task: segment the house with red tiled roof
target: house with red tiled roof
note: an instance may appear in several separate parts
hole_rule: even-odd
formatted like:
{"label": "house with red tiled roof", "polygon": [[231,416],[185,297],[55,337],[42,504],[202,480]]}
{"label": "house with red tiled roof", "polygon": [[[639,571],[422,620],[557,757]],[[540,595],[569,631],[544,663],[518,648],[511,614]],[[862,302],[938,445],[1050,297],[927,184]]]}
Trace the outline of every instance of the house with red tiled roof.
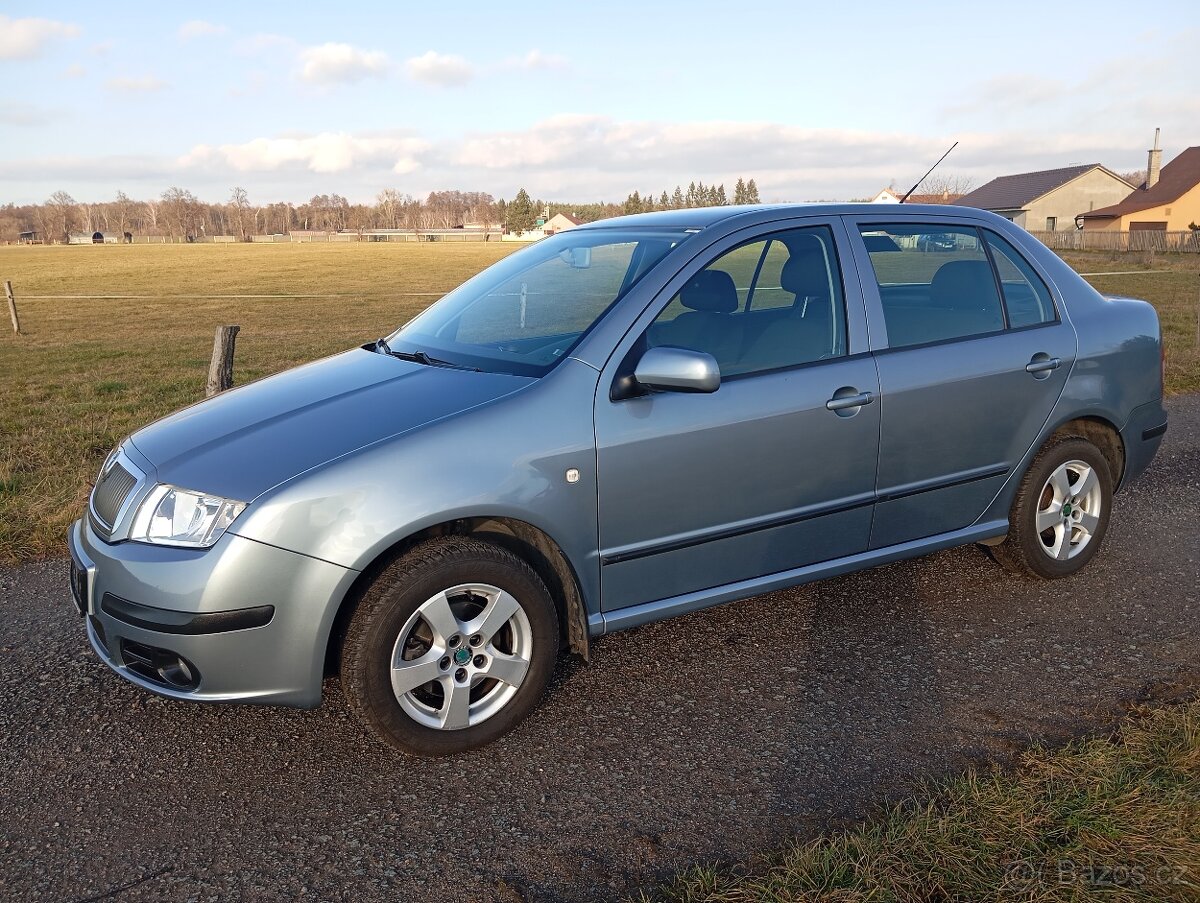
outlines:
{"label": "house with red tiled roof", "polygon": [[1146,182],[1116,203],[1081,214],[1084,231],[1148,231],[1185,231],[1195,224],[1200,224],[1200,146],[1188,147],[1164,167],[1159,168],[1160,151],[1156,134],[1155,148],[1151,150]]}

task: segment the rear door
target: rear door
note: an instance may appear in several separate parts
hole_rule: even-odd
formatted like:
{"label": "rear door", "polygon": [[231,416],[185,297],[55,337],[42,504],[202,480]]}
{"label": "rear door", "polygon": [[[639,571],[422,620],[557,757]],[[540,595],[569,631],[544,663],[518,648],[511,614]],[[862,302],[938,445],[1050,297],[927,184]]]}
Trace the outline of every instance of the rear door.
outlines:
{"label": "rear door", "polygon": [[859,237],[855,251],[863,283],[882,392],[877,504],[870,545],[877,548],[968,527],[977,520],[1037,438],[1062,391],[1077,349],[1073,328],[1062,319],[1048,283],[1012,244],[993,231],[952,217],[940,221],[902,216],[886,218],[850,218]]}
{"label": "rear door", "polygon": [[[602,376],[595,406],[603,607],[607,611],[715,587],[865,550],[869,541],[879,426],[877,370],[867,348],[862,297],[856,282],[843,282],[841,261],[848,258],[847,237],[838,219],[790,229],[777,227],[723,243],[685,269],[654,302],[611,359]],[[650,344],[686,347],[716,356],[722,372],[721,388],[710,394],[655,392],[624,396],[611,391]]]}

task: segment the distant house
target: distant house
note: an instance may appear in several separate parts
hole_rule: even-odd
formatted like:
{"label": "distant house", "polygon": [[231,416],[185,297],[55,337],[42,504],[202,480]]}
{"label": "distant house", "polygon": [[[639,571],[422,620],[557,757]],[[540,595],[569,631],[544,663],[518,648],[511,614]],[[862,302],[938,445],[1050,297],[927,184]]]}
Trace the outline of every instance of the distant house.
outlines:
{"label": "distant house", "polygon": [[548,236],[571,229],[582,224],[583,221],[571,215],[559,212],[550,217],[542,226],[543,233]]}
{"label": "distant house", "polygon": [[990,210],[1029,230],[1036,231],[1058,231],[1075,229],[1075,218],[1081,214],[1116,203],[1135,187],[1101,164],[1085,164],[1076,166],[998,177],[958,199],[958,204]]}
{"label": "distant house", "polygon": [[1084,231],[1185,231],[1194,223],[1200,224],[1200,146],[1188,147],[1159,171],[1157,140],[1156,147],[1151,151],[1146,182],[1116,203],[1082,213]]}
{"label": "distant house", "polygon": [[[945,191],[939,194],[920,194],[914,193],[903,202],[911,204],[956,204],[964,195]],[[890,188],[884,188],[871,199],[869,203],[900,203],[904,195]]]}
{"label": "distant house", "polygon": [[909,196],[905,202],[911,204],[936,204],[941,205],[956,204],[960,204],[964,195],[960,193],[953,193],[946,190],[941,193],[935,194],[921,194],[915,193]]}
{"label": "distant house", "polygon": [[21,231],[18,236],[18,244],[41,244],[43,241],[41,233],[36,230]]}

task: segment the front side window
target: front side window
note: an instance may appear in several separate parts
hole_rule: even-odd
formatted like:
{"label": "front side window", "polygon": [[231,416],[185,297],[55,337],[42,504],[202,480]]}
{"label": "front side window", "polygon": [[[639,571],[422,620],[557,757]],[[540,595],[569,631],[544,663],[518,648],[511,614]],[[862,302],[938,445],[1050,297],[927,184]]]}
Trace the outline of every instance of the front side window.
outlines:
{"label": "front side window", "polygon": [[859,227],[878,283],[890,347],[902,347],[995,333],[1005,329],[1005,313],[992,268],[979,233],[973,227],[918,224],[872,224]]}
{"label": "front side window", "polygon": [[717,361],[723,378],[796,366],[846,354],[846,328],[842,278],[831,230],[823,225],[780,232],[737,245],[694,275],[658,316],[646,334],[647,344],[679,347],[710,353]]}
{"label": "front side window", "polygon": [[485,270],[433,305],[386,340],[394,352],[423,354],[439,362],[490,371],[540,376],[567,355],[584,334],[665,255],[689,236],[675,231],[616,229],[568,230],[540,241]]}

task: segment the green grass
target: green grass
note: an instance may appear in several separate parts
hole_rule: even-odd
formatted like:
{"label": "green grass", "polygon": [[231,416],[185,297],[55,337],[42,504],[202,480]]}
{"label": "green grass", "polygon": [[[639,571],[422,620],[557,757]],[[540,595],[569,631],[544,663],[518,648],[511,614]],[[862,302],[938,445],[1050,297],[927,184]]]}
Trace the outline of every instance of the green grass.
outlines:
{"label": "green grass", "polygon": [[1140,712],[1114,737],[1076,742],[1060,750],[1031,749],[1014,770],[982,769],[927,790],[855,829],[829,834],[741,866],[691,869],[655,894],[640,899],[684,903],[890,903],[894,901],[1024,901],[1050,903],[1200,900],[1200,701],[1181,706]]}
{"label": "green grass", "polygon": [[[1,247],[0,280],[11,280],[16,289],[24,336],[0,328],[0,564],[63,553],[65,529],[83,508],[90,483],[109,448],[137,427],[201,398],[216,325],[240,324],[234,381],[242,383],[383,335],[424,308],[431,300],[517,248],[514,244],[280,244]],[[1200,289],[1195,256],[1161,256],[1148,262],[1138,255],[1083,254],[1068,258],[1085,271],[1155,268],[1153,273],[1093,279],[1100,290],[1146,297],[1158,306],[1167,337],[1169,391],[1200,390],[1200,352],[1195,343],[1195,319]],[[35,295],[145,295],[146,299],[35,299]],[[199,296],[226,295],[304,294],[317,297],[241,299]]]}

